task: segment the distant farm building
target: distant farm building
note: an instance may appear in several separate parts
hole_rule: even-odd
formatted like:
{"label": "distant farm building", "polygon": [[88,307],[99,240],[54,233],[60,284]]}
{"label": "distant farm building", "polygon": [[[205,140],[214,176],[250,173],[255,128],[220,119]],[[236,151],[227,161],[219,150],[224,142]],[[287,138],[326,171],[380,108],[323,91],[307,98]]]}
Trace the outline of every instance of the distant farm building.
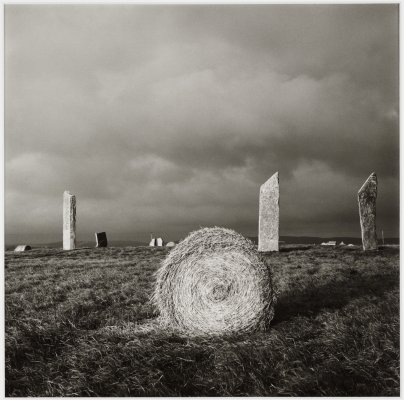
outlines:
{"label": "distant farm building", "polygon": [[27,245],[19,245],[15,248],[14,252],[22,252],[27,251],[32,249],[31,246]]}
{"label": "distant farm building", "polygon": [[326,242],[322,242],[321,245],[324,246],[336,246],[336,243],[338,242],[334,241],[330,241]]}
{"label": "distant farm building", "polygon": [[149,246],[154,247],[160,247],[164,246],[164,242],[162,238],[160,237],[158,238],[152,238],[149,244]]}

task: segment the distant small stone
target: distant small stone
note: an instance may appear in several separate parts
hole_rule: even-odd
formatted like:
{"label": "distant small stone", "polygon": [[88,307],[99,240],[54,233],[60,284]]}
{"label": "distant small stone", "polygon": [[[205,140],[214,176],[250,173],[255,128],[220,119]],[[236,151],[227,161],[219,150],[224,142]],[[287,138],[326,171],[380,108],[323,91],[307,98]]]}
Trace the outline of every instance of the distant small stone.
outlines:
{"label": "distant small stone", "polygon": [[31,246],[27,245],[18,245],[14,250],[14,252],[23,252],[28,251],[32,249]]}
{"label": "distant small stone", "polygon": [[173,242],[168,242],[166,245],[166,247],[174,247],[175,245],[175,243]]}
{"label": "distant small stone", "polygon": [[379,247],[377,245],[376,222],[376,209],[377,187],[377,177],[375,173],[372,173],[362,186],[358,192],[358,200],[360,220],[362,239],[363,250],[375,250]]}
{"label": "distant small stone", "polygon": [[107,247],[108,243],[107,240],[106,232],[102,232],[98,233],[95,233],[96,243],[96,247]]}

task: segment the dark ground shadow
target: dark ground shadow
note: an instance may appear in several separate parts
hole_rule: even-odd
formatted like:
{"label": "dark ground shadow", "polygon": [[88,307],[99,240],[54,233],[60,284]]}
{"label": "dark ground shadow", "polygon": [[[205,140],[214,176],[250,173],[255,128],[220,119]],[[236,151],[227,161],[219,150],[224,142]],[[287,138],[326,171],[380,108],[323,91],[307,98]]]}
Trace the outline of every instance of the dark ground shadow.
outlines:
{"label": "dark ground shadow", "polygon": [[364,276],[360,274],[352,273],[344,280],[336,282],[332,282],[322,286],[307,288],[285,293],[279,297],[275,306],[275,315],[271,325],[286,321],[298,316],[316,316],[322,309],[335,310],[340,309],[353,300],[367,295],[380,296],[385,292],[399,287],[399,280],[398,276],[390,275],[384,275]]}

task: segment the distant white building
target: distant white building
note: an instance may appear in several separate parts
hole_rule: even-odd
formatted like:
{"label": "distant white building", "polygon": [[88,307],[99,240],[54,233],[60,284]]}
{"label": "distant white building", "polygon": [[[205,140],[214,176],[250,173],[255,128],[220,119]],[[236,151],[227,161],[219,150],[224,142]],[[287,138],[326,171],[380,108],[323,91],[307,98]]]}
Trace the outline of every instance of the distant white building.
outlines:
{"label": "distant white building", "polygon": [[158,238],[152,238],[149,244],[149,246],[154,247],[156,247],[154,246],[160,247],[164,246],[164,242],[162,238],[160,237]]}
{"label": "distant white building", "polygon": [[338,242],[334,241],[330,241],[328,242],[324,242],[320,244],[323,246],[336,246],[336,243]]}
{"label": "distant white building", "polygon": [[23,252],[31,250],[31,246],[27,245],[19,245],[15,248],[14,252]]}

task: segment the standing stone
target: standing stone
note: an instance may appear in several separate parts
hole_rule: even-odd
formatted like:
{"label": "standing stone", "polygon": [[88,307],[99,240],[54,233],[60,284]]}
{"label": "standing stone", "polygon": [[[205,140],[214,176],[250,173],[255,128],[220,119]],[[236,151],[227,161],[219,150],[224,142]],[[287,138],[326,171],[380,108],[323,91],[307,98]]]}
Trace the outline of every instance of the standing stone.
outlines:
{"label": "standing stone", "polygon": [[105,232],[101,232],[99,233],[95,233],[96,241],[96,247],[107,247],[108,243],[107,242],[107,237]]}
{"label": "standing stone", "polygon": [[158,238],[157,238],[156,242],[156,246],[159,246],[160,247],[164,245],[163,239],[160,237]]}
{"label": "standing stone", "polygon": [[279,251],[279,176],[277,171],[275,174],[270,177],[260,188],[259,209],[259,228],[258,247],[258,251],[264,252],[275,251]]}
{"label": "standing stone", "polygon": [[377,177],[375,173],[372,173],[365,182],[358,192],[358,198],[360,221],[362,238],[363,250],[374,250],[378,248],[377,244],[376,225],[376,209],[377,187]]}
{"label": "standing stone", "polygon": [[156,246],[156,239],[154,238],[152,238],[149,244],[149,246],[153,247]]}
{"label": "standing stone", "polygon": [[63,197],[63,250],[71,250],[76,248],[76,198],[73,194],[72,196],[69,191],[65,191]]}

